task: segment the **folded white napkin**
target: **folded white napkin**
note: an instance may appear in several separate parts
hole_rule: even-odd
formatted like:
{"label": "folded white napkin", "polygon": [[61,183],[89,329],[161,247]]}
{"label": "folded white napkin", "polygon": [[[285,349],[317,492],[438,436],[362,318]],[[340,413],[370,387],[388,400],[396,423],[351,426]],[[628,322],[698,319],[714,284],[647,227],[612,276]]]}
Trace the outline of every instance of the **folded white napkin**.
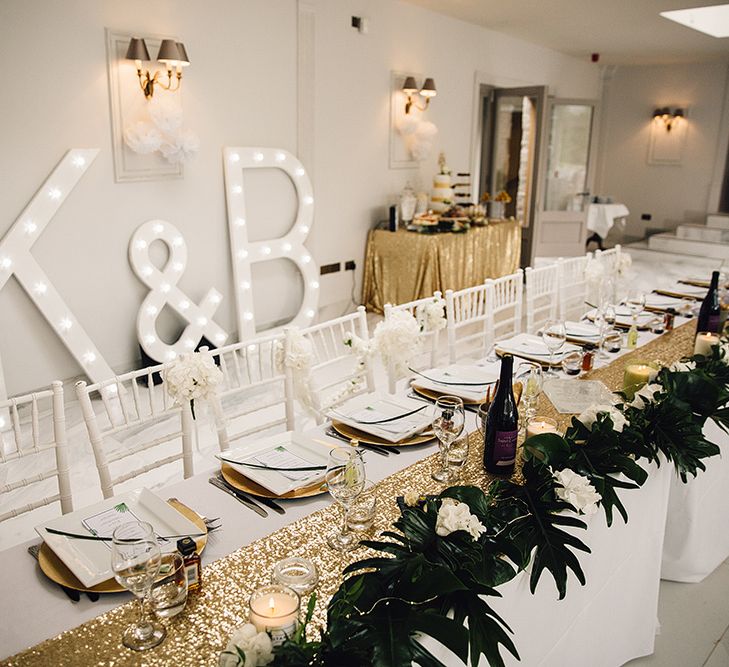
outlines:
{"label": "folded white napkin", "polygon": [[[542,362],[548,362],[550,358],[550,351],[540,337],[533,335],[522,333],[496,344],[496,350],[502,352],[513,354],[517,356]],[[581,349],[577,346],[566,342],[559,351],[555,352],[554,359],[555,363],[559,363],[563,355],[571,351]]]}
{"label": "folded white napkin", "polygon": [[[499,376],[499,369],[497,364],[489,367],[454,364],[443,368],[438,368],[422,371],[414,377],[412,382],[413,386],[459,397],[469,401],[480,401],[486,398],[488,387],[493,387]],[[472,383],[482,383],[477,386]]]}
{"label": "folded white napkin", "polygon": [[588,339],[599,339],[599,328],[593,324],[582,322],[566,321],[565,324],[567,335],[572,337]]}

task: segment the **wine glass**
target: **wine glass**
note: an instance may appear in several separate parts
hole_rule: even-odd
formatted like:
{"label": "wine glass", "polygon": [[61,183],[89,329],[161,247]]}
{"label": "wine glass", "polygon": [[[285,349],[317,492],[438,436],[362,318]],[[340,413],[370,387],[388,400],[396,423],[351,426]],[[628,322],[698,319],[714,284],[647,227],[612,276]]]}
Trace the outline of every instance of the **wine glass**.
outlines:
{"label": "wine glass", "polygon": [[545,375],[553,377],[558,375],[553,369],[555,352],[562,348],[566,341],[566,330],[564,321],[555,319],[548,319],[543,327],[542,338],[550,353],[549,368]]}
{"label": "wine glass", "polygon": [[525,408],[520,414],[523,415],[522,420],[522,428],[528,423],[530,419],[536,415],[537,407],[537,402],[543,388],[543,371],[540,364],[529,362],[522,362],[517,369],[516,380],[522,383],[523,388],[521,396],[521,400]]}
{"label": "wine glass", "polygon": [[347,521],[347,513],[350,505],[364,490],[366,479],[364,463],[360,452],[352,447],[334,447],[329,454],[325,477],[329,493],[342,507],[342,523],[340,531],[332,533],[327,540],[330,547],[339,551],[346,552],[358,546],[358,540],[350,533]]}
{"label": "wine glass", "polygon": [[433,479],[440,482],[449,482],[452,474],[448,465],[448,450],[451,445],[462,433],[465,423],[465,413],[462,399],[458,397],[445,395],[438,398],[433,408],[433,418],[432,423],[433,431],[438,440],[441,457],[441,469],[432,474]]}
{"label": "wine glass", "polygon": [[144,602],[159,571],[161,563],[161,551],[152,527],[148,522],[128,522],[118,526],[112,534],[111,555],[111,563],[115,579],[138,598],[138,620],[128,627],[123,634],[123,643],[126,647],[138,651],[150,649],[160,644],[166,636],[166,628],[146,615]]}
{"label": "wine glass", "polygon": [[637,290],[630,290],[628,294],[625,302],[632,316],[633,325],[637,327],[637,320],[638,316],[644,309],[646,302],[646,296],[644,292]]}

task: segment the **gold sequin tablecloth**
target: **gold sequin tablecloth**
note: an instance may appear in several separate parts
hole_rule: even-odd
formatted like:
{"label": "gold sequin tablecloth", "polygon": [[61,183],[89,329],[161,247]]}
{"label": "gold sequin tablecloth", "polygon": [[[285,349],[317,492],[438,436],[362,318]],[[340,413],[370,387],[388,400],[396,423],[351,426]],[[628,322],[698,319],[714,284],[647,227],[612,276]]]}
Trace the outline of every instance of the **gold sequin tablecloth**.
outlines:
{"label": "gold sequin tablecloth", "polygon": [[[225,647],[232,629],[246,621],[248,598],[254,589],[269,582],[273,564],[284,557],[298,555],[310,558],[316,563],[320,576],[314,626],[323,626],[327,602],[340,584],[342,570],[348,563],[368,556],[363,548],[344,557],[327,546],[326,535],[340,520],[339,509],[331,506],[303,518],[214,562],[204,569],[204,589],[199,593],[191,595],[184,613],[166,622],[169,637],[158,647],[140,655],[123,647],[120,640],[124,629],[134,618],[134,603],[124,604],[88,622],[3,661],[0,665],[151,665],[217,665],[218,653]],[[612,391],[621,388],[624,365],[636,359],[660,362],[665,365],[691,353],[695,324],[691,322],[616,360],[611,364],[588,375],[592,379],[602,380]],[[437,493],[443,488],[430,477],[439,455],[434,454],[382,480],[378,485],[378,511],[375,530],[384,530],[398,515],[395,498],[410,489],[425,493]],[[482,469],[483,438],[476,432],[470,436],[470,456],[464,468],[464,483],[486,487],[493,478]],[[540,414],[553,414],[564,428],[569,423],[570,415],[555,415],[549,400],[542,396]]]}
{"label": "gold sequin tablecloth", "polygon": [[480,284],[487,278],[495,278],[515,272],[520,266],[521,228],[515,219],[492,221],[484,227],[474,227],[463,233],[422,234],[401,229],[395,232],[377,229],[369,232],[365,260],[362,300],[367,309],[382,313],[386,303],[398,304],[429,296],[438,290],[444,293],[446,289],[458,290]]}

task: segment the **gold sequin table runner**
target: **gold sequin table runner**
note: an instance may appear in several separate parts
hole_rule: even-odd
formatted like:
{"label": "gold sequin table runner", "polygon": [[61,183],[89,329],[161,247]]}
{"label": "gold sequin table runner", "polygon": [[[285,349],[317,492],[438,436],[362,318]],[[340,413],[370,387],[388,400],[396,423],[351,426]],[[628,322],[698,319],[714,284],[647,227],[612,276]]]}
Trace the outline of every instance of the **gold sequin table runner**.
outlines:
{"label": "gold sequin table runner", "polygon": [[515,219],[492,221],[484,227],[474,227],[463,233],[422,234],[400,229],[395,232],[384,230],[371,230],[368,237],[365,259],[362,300],[367,309],[382,313],[385,303],[399,304],[432,295],[435,291],[458,290],[480,284],[487,278],[495,278],[515,272],[519,268],[521,247],[521,228]]}
{"label": "gold sequin table runner", "polygon": [[[317,626],[324,625],[326,605],[340,584],[342,570],[346,565],[367,555],[363,548],[344,556],[327,547],[326,536],[337,524],[341,517],[337,508],[331,506],[301,519],[205,567],[203,591],[190,595],[185,612],[166,622],[168,637],[159,647],[139,655],[123,647],[120,641],[124,628],[132,621],[135,611],[133,603],[124,604],[80,626],[7,659],[2,665],[214,665],[232,630],[247,619],[247,601],[253,589],[269,581],[274,563],[285,557],[296,555],[308,557],[315,562],[321,576],[317,590],[318,600],[314,621]],[[588,377],[601,380],[612,390],[621,388],[624,365],[636,360],[657,361],[667,365],[691,352],[695,325],[691,322],[616,360],[608,366],[592,372]],[[430,478],[438,456],[431,455],[381,481],[378,485],[378,513],[374,530],[384,530],[398,517],[396,497],[411,489],[424,493],[439,493],[443,487]],[[470,435],[470,456],[463,472],[463,483],[485,487],[494,479],[481,468],[483,440],[477,432]],[[544,396],[539,408],[541,414],[554,414],[554,409]],[[556,415],[565,428],[571,415]]]}

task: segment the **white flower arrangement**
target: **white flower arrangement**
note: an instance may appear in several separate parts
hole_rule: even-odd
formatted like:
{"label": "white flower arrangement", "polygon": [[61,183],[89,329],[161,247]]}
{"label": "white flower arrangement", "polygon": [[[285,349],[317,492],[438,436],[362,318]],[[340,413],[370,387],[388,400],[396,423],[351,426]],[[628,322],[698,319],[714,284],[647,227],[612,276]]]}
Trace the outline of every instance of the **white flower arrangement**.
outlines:
{"label": "white flower arrangement", "polygon": [[645,385],[635,392],[633,400],[628,404],[632,407],[643,409],[655,400],[656,395],[662,391],[663,387],[657,383],[651,383]]}
{"label": "white flower arrangement", "polygon": [[274,659],[272,642],[270,636],[265,632],[258,632],[252,624],[248,623],[235,629],[230,638],[225,650],[220,654],[219,661],[220,667],[257,667],[270,664]]}
{"label": "white flower arrangement", "polygon": [[468,505],[449,498],[444,498],[438,512],[436,523],[436,532],[439,536],[444,537],[456,531],[464,531],[469,533],[474,541],[478,540],[481,534],[485,533],[486,529],[476,516],[471,513]]}
{"label": "white flower arrangement", "polygon": [[286,330],[284,341],[276,341],[275,362],[278,371],[283,373],[286,368],[291,370],[296,397],[305,408],[315,414],[318,410],[311,384],[311,368],[315,359],[313,347],[311,341],[303,335],[297,327],[291,327]]}
{"label": "white flower arrangement", "polygon": [[386,367],[393,369],[396,374],[400,375],[406,372],[410,359],[418,353],[421,342],[420,335],[420,326],[414,316],[406,311],[393,311],[387,319],[380,322],[376,327],[373,338],[374,347],[380,355]]}
{"label": "white flower arrangement", "polygon": [[561,471],[556,471],[552,473],[555,480],[562,488],[556,487],[555,492],[558,498],[567,502],[573,506],[575,510],[585,515],[592,515],[596,513],[598,509],[597,503],[601,500],[601,496],[595,489],[587,477],[578,474],[568,468]]}
{"label": "white flower arrangement", "polygon": [[416,491],[410,489],[405,491],[403,495],[403,500],[406,506],[411,507],[416,507],[419,503],[421,499],[421,494]]}
{"label": "white flower arrangement", "polygon": [[195,352],[184,354],[179,356],[162,370],[162,376],[168,393],[178,403],[207,398],[223,378],[222,372],[218,369],[210,355],[204,353]]}
{"label": "white flower arrangement", "polygon": [[446,327],[445,305],[445,300],[440,297],[435,297],[424,304],[417,306],[415,315],[416,319],[420,326],[420,331],[425,333],[436,332],[441,330]]}
{"label": "white flower arrangement", "polygon": [[721,359],[725,365],[729,365],[729,343],[721,343],[720,345]]}
{"label": "white flower arrangement", "polygon": [[618,260],[616,264],[616,273],[618,277],[626,277],[632,265],[632,258],[630,254],[623,252],[621,252],[618,257]]}
{"label": "white flower arrangement", "polygon": [[611,418],[613,425],[613,429],[617,432],[622,432],[624,426],[628,423],[626,418],[618,409],[611,405],[605,405],[593,404],[577,417],[578,420],[591,430],[593,425],[597,420],[598,414],[607,413]]}
{"label": "white flower arrangement", "polygon": [[696,363],[693,361],[686,361],[688,362],[681,361],[677,361],[669,366],[669,371],[674,372],[689,372],[696,369]]}

